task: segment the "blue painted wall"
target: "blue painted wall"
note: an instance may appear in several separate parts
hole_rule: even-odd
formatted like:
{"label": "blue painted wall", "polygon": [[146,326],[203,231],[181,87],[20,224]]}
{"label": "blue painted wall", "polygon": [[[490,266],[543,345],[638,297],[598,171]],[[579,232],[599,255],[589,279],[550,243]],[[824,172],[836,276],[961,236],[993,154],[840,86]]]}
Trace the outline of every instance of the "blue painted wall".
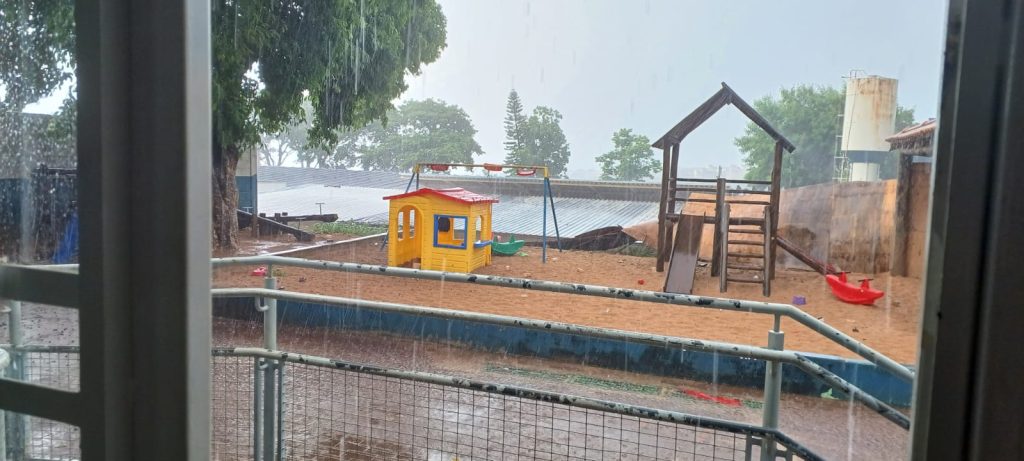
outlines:
{"label": "blue painted wall", "polygon": [[[306,303],[279,301],[279,322],[309,326],[329,326],[333,328],[378,331],[424,339],[468,344],[487,351],[570,360],[574,362],[642,373],[707,381],[716,381],[721,384],[763,388],[765,363],[758,360],[700,352],[695,352],[602,339],[596,339],[569,334],[491,325],[458,320],[450,320]],[[816,354],[806,354],[809,358],[879,399],[894,405],[908,407],[911,400],[911,385],[866,362]],[[785,392],[815,395],[828,391],[829,387],[795,367],[783,365],[783,388]],[[260,319],[263,315],[256,312],[251,298],[215,299],[215,315],[247,319]]]}

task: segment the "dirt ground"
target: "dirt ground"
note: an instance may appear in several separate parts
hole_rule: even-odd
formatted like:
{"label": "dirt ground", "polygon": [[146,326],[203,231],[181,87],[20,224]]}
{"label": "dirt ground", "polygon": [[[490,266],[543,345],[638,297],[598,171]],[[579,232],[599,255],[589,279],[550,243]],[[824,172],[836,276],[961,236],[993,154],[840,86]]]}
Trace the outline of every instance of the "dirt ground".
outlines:
{"label": "dirt ground", "polygon": [[[351,274],[295,268],[281,268],[279,284],[285,290],[458,309],[686,337],[759,345],[765,345],[773,318],[764,315],[572,295],[379,276]],[[856,306],[843,303],[833,298],[822,277],[813,272],[778,271],[770,299],[762,297],[759,285],[733,284],[727,294],[718,293],[718,281],[709,276],[707,267],[698,268],[694,294],[744,299],[791,303],[794,296],[804,296],[807,302],[802,309],[902,363],[914,363],[917,355],[920,296],[920,280],[877,274],[872,284],[888,293],[873,306]],[[480,269],[477,273],[605,285],[625,288],[661,290],[665,274],[654,271],[654,259],[597,252],[573,251],[550,251],[548,264],[541,264],[539,248],[526,247],[527,256],[495,257],[492,266]],[[795,322],[783,319],[787,349],[851,357],[856,355]],[[381,251],[378,240],[372,239],[343,247],[324,248],[322,255],[310,258],[386,265],[386,251]],[[259,287],[263,281],[248,274],[252,268],[235,267],[216,270],[214,277],[215,287]]]}
{"label": "dirt ground", "polygon": [[313,242],[300,242],[293,236],[289,234],[266,235],[255,239],[247,228],[238,233],[238,250],[231,252],[216,249],[212,252],[214,257],[238,256],[246,256],[276,253],[283,251],[306,248],[338,241],[347,240],[356,237],[348,234],[316,234]]}

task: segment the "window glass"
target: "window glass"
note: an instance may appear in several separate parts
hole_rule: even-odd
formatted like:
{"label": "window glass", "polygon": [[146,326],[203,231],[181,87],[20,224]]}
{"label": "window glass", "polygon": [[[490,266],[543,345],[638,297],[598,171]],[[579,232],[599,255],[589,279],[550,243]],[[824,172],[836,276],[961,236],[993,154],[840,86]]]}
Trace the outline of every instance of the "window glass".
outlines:
{"label": "window glass", "polygon": [[[0,289],[0,379],[19,381],[75,393],[80,390],[79,349],[79,312],[76,308],[30,301],[57,296],[59,283],[44,278],[20,277],[20,272],[45,268],[58,273],[55,278],[66,279],[61,273],[75,270],[79,255],[78,164],[76,132],[77,109],[74,1],[39,1],[5,2],[0,7],[0,267],[4,280],[19,280]],[[25,459],[74,459],[78,456],[78,429],[47,420],[8,413],[5,419],[0,409],[0,438],[6,437],[6,453],[0,451],[0,458]],[[77,287],[73,280],[68,285]]]}
{"label": "window glass", "polygon": [[[283,458],[538,459],[759,459],[772,437],[623,415],[614,408],[652,408],[777,429],[796,443],[774,447],[795,454],[805,449],[827,459],[888,459],[906,452],[913,365],[917,352],[933,140],[943,45],[945,2],[747,2],[735,9],[709,1],[443,1],[268,2],[213,1],[214,164],[219,169],[214,237],[218,256],[274,255],[294,259],[241,260],[214,270],[216,289],[272,287],[290,299],[215,298],[215,343],[227,349],[214,360],[216,437],[226,460],[240,456],[233,446],[266,443],[266,434],[252,432],[251,405],[277,405]],[[479,390],[503,386],[553,393],[550,400],[502,396]],[[229,352],[240,345],[288,352],[287,362]],[[819,366],[865,391],[862,396],[821,378]],[[562,394],[624,406],[552,404]],[[249,208],[275,222],[254,226],[235,211]],[[855,343],[887,358],[868,366]],[[436,374],[435,379],[384,373],[382,369]],[[888,419],[868,408],[879,403],[895,408]],[[764,359],[768,348],[781,349],[782,365]],[[808,315],[786,316],[789,305]]]}

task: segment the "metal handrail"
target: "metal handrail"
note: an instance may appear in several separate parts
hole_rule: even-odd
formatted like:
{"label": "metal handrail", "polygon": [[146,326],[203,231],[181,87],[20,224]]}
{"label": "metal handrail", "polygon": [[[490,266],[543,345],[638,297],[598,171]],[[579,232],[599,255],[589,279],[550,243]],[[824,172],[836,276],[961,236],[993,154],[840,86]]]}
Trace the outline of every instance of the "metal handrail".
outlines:
{"label": "metal handrail", "polygon": [[349,298],[258,288],[220,288],[211,290],[214,298],[241,297],[259,297],[398,313],[446,319],[460,320],[599,338],[618,340],[665,347],[675,347],[685,350],[694,350],[755,359],[788,363],[803,370],[812,376],[845,393],[904,429],[909,429],[910,419],[900,412],[800,354],[790,351],[781,351],[746,345],[643,333],[499,315]]}
{"label": "metal handrail", "polygon": [[781,443],[793,454],[807,460],[824,459],[778,430],[731,421],[694,415],[673,411],[650,408],[615,402],[510,385],[492,383],[431,373],[393,369],[330,359],[323,357],[250,347],[231,348],[215,348],[212,352],[213,356],[246,357],[278,361],[368,374],[385,377],[498,394],[520,398],[560,404],[622,415],[724,431],[733,433],[765,436],[770,435],[776,441]]}
{"label": "metal handrail", "polygon": [[792,305],[785,304],[689,295],[612,287],[608,286],[518,278],[489,275],[437,271],[396,267],[272,256],[248,256],[210,259],[213,267],[219,267],[262,264],[327,270],[334,271],[464,283],[562,293],[656,303],[784,316],[798,322],[883,369],[908,382],[912,382],[915,376],[914,371]]}

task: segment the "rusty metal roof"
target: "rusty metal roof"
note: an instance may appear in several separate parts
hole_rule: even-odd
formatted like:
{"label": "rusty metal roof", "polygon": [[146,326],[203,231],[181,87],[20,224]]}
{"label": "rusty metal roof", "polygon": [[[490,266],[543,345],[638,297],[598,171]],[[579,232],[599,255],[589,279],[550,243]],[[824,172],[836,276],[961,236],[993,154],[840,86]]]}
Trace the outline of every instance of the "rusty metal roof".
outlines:
{"label": "rusty metal roof", "polygon": [[931,155],[932,148],[936,126],[937,126],[936,119],[932,118],[923,122],[906,127],[899,132],[885,139],[890,145],[890,151],[897,151],[904,154],[919,155]]}
{"label": "rusty metal roof", "polygon": [[426,188],[422,188],[417,190],[405,193],[383,197],[384,200],[389,200],[415,196],[433,195],[463,203],[469,204],[476,203],[497,203],[498,199],[494,197],[479,194],[460,188],[436,189]]}

